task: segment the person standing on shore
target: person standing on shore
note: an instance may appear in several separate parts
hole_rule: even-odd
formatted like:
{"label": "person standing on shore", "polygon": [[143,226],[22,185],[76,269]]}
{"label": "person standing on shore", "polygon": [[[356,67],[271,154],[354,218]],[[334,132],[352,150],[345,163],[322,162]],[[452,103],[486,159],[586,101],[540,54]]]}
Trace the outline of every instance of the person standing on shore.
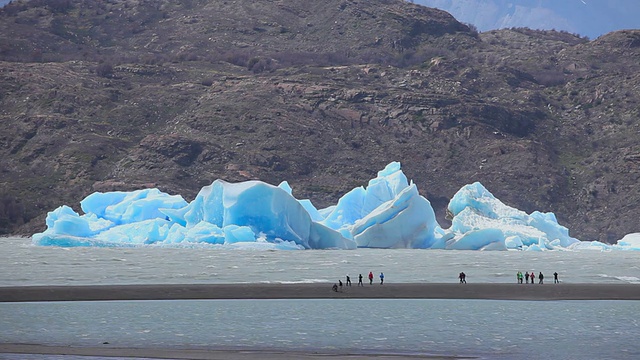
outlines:
{"label": "person standing on shore", "polygon": [[527,285],[529,282],[529,278],[530,276],[528,272],[525,272],[525,278]]}
{"label": "person standing on shore", "polygon": [[533,271],[532,271],[530,275],[531,280],[531,284],[534,284],[535,279],[535,275]]}
{"label": "person standing on shore", "polygon": [[371,271],[368,276],[370,284],[371,286],[373,282],[373,274]]}
{"label": "person standing on shore", "polygon": [[559,283],[558,277],[558,273],[556,272],[554,272],[554,283]]}
{"label": "person standing on shore", "polygon": [[359,277],[358,286],[363,286],[363,275],[361,274],[359,274]]}
{"label": "person standing on shore", "polygon": [[463,272],[462,271],[459,275],[460,283],[466,283],[466,274]]}
{"label": "person standing on shore", "polygon": [[379,276],[380,278],[380,285],[383,285],[384,279],[384,274],[381,272]]}
{"label": "person standing on shore", "polygon": [[539,272],[539,277],[538,275],[539,280],[539,284],[543,284],[544,274],[543,276],[542,272]]}
{"label": "person standing on shore", "polygon": [[352,285],[349,275],[346,275],[346,286],[352,286]]}
{"label": "person standing on shore", "polygon": [[339,280],[339,287],[341,293],[342,291],[343,284],[341,280]]}

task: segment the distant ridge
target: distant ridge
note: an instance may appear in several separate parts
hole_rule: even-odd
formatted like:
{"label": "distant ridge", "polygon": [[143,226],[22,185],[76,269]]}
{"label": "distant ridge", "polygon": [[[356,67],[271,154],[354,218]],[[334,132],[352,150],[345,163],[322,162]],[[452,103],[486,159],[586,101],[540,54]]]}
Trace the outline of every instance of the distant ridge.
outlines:
{"label": "distant ridge", "polygon": [[542,30],[561,30],[579,34],[593,39],[613,31],[628,29],[640,29],[640,18],[636,15],[640,13],[640,2],[633,0],[605,0],[593,1],[573,0],[567,1],[545,0],[539,1],[513,0],[417,0],[416,3],[445,10],[453,15],[461,22],[473,24],[481,31],[485,31],[516,27],[526,27]]}

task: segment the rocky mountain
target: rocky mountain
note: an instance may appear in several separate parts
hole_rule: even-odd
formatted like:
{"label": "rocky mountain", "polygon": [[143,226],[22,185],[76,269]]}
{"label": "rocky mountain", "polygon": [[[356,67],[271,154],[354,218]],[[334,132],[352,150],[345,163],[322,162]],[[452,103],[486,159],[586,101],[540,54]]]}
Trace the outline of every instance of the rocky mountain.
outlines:
{"label": "rocky mountain", "polygon": [[320,208],[331,204],[351,188],[363,185],[390,161],[401,161],[404,170],[433,205],[441,224],[447,227],[446,204],[462,185],[479,180],[503,202],[526,211],[553,211],[578,239],[612,241],[638,229],[634,205],[640,201],[638,182],[640,162],[639,132],[640,31],[617,31],[590,42],[565,32],[512,29],[477,34],[447,13],[398,0],[329,0],[319,3],[296,0],[191,0],[183,1],[119,0],[101,1],[33,0],[8,3],[0,13],[0,116],[4,125],[0,137],[0,227],[3,233],[29,234],[43,229],[46,212],[62,204],[74,205],[91,192],[153,187],[191,199],[201,187],[219,178],[231,181],[258,179],[274,184],[288,179],[297,198],[309,198]]}

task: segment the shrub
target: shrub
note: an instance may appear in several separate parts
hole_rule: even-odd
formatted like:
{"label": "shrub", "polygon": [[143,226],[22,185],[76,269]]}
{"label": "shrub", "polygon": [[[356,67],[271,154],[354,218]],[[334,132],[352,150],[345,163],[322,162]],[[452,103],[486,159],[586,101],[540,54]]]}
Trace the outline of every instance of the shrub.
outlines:
{"label": "shrub", "polygon": [[103,62],[96,67],[96,73],[98,76],[107,78],[112,76],[113,74],[113,66],[109,63]]}

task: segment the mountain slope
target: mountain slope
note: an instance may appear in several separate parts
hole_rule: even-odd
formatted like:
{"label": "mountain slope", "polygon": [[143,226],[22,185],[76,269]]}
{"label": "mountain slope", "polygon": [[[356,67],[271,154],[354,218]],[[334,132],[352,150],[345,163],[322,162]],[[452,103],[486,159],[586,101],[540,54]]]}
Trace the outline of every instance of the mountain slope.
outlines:
{"label": "mountain slope", "polygon": [[288,179],[298,198],[311,198],[318,207],[330,205],[352,187],[363,185],[390,161],[401,161],[405,171],[434,206],[440,222],[446,227],[445,210],[449,198],[463,185],[478,180],[504,202],[527,211],[554,211],[579,239],[614,240],[637,229],[630,211],[640,196],[635,188],[638,150],[634,144],[638,123],[638,31],[616,32],[592,42],[564,33],[517,29],[477,34],[444,12],[400,1],[327,1],[320,6],[301,1],[192,1],[176,3],[167,1],[53,2],[13,2],[0,13],[0,31],[11,35],[0,40],[0,115],[5,126],[0,136],[2,170],[0,177],[0,227],[6,232],[29,233],[43,228],[45,213],[62,204],[75,205],[92,191],[125,190],[151,186],[190,197],[217,178],[233,181],[260,179],[274,184]]}

